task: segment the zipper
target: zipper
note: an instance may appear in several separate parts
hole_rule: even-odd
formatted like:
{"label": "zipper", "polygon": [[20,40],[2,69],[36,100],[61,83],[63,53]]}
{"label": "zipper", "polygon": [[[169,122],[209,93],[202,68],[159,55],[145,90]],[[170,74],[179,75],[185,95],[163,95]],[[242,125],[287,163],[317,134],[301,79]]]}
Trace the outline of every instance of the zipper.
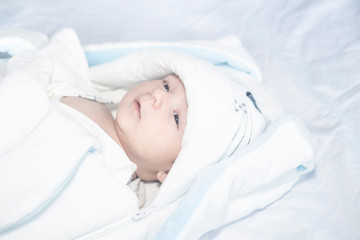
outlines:
{"label": "zipper", "polygon": [[104,235],[110,233],[119,229],[133,222],[139,221],[141,219],[149,214],[154,211],[155,207],[148,207],[137,211],[136,213],[125,218],[108,225],[91,232],[75,238],[75,240],[90,240],[95,239]]}

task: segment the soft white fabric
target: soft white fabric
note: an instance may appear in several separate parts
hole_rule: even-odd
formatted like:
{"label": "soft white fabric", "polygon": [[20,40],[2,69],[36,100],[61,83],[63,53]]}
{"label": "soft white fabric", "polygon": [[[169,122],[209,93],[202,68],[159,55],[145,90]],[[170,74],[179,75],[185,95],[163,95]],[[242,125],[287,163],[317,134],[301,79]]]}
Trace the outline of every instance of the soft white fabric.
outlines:
{"label": "soft white fabric", "polygon": [[[201,173],[205,165],[217,169],[217,160],[213,161],[209,158],[202,163],[197,160],[205,154],[200,153],[197,158],[193,151],[189,153],[188,159],[182,158],[181,153],[189,149],[182,150],[177,160],[180,164],[174,165],[150,209],[154,206],[160,208],[171,202],[171,198],[177,199],[182,195],[179,191],[179,183],[173,180],[188,181],[187,171],[194,171],[201,176],[197,180],[198,187],[186,194],[180,206],[167,221],[158,234],[149,236],[155,236],[159,239],[171,239],[180,234],[180,239],[188,239],[195,232],[191,225],[197,226],[198,237],[215,227],[218,227],[239,217],[244,216],[275,201],[288,191],[298,179],[300,175],[312,170],[313,166],[312,157],[312,149],[305,129],[296,121],[284,121],[289,117],[284,117],[282,107],[252,78],[244,78],[237,82],[231,77],[237,77],[241,74],[223,70],[228,74],[220,84],[224,85],[233,80],[232,90],[217,86],[216,93],[221,96],[228,90],[232,98],[232,102],[219,98],[217,102],[207,101],[214,104],[212,111],[217,112],[220,106],[229,104],[234,112],[237,106],[234,102],[234,97],[244,96],[238,93],[250,91],[257,97],[259,108],[266,114],[264,118],[273,122],[280,118],[284,118],[265,132],[260,144],[243,149],[240,147],[233,157],[234,164],[229,167],[232,171],[223,174],[229,178],[224,177],[217,179],[217,175],[209,174],[206,169]],[[190,93],[188,114],[207,112],[200,107],[195,110],[196,106],[205,105],[211,90],[192,85],[193,81],[206,85],[214,84],[211,80],[213,76],[217,77],[221,68],[215,69],[209,65],[202,65],[200,60],[170,50],[146,49],[125,56],[116,61],[97,66],[91,68],[90,76],[97,84],[111,88],[131,86],[137,82],[161,77],[172,72],[177,73],[183,81],[186,89]],[[249,180],[249,189],[242,184],[234,191],[232,182],[236,182],[242,171],[249,173],[243,177]],[[252,199],[253,204],[249,204],[241,208],[237,208],[238,202],[247,201],[241,194],[242,191],[249,191],[249,195],[255,196]],[[216,205],[219,212],[228,212],[228,218],[212,218],[212,204]],[[214,181],[214,195],[209,194],[204,202],[198,203],[206,192],[205,188],[211,186]],[[266,180],[251,178],[258,167]],[[203,213],[196,216],[195,211],[209,212],[208,220],[204,221]],[[125,236],[119,231],[110,236],[120,237]],[[242,159],[249,158],[248,165],[242,165]],[[251,107],[246,98],[240,98],[239,103],[245,102]],[[261,196],[262,192],[258,194],[262,189],[269,197],[265,198]],[[156,211],[143,221],[151,221],[151,215],[157,215]],[[131,227],[122,227],[122,231],[131,231]],[[298,158],[289,161],[289,157],[297,154]],[[205,137],[192,132],[192,137]],[[189,228],[180,233],[184,224]],[[228,114],[227,119],[227,124],[233,115]],[[226,161],[227,154],[218,165]],[[288,138],[294,138],[297,143],[291,142]],[[195,124],[188,120],[190,128]],[[225,201],[220,201],[223,197],[230,197]],[[221,174],[221,170],[214,170],[215,173]],[[257,164],[261,159],[265,165]],[[212,152],[217,149],[208,149],[207,152]],[[222,125],[222,130],[226,131],[226,127]],[[192,223],[201,223],[202,227]],[[212,73],[212,76],[207,75],[207,71]],[[196,208],[203,204],[204,208]],[[192,140],[184,139],[185,143]],[[260,120],[260,126],[265,123]],[[221,197],[215,197],[217,192]],[[288,143],[292,147],[285,147]],[[227,209],[231,206],[236,209]],[[197,99],[199,95],[204,98]],[[203,116],[195,115],[201,119]],[[209,130],[205,136],[210,135]],[[241,122],[242,118],[236,118]],[[226,148],[221,150],[225,153]],[[147,45],[143,43],[144,49]],[[195,89],[199,91],[190,92]],[[206,122],[202,125],[208,126]],[[203,143],[210,143],[202,140]],[[164,47],[168,47],[165,42]],[[194,67],[198,71],[193,71]],[[258,124],[254,120],[254,125]],[[300,171],[301,167],[305,171]],[[189,181],[189,186],[193,183]]]}
{"label": "soft white fabric", "polygon": [[78,111],[60,102],[56,102],[56,107],[64,112],[69,118],[77,123],[83,127],[88,132],[100,142],[100,146],[99,147],[101,150],[100,156],[98,161],[104,166],[108,173],[118,180],[121,184],[127,184],[131,178],[132,175],[136,169],[136,165],[130,161],[123,149],[100,127],[94,122],[86,116]]}
{"label": "soft white fabric", "polygon": [[[177,42],[199,39],[211,41],[230,34],[239,38],[254,58],[260,68],[264,86],[288,112],[301,117],[311,134],[311,138],[315,151],[316,170],[305,176],[283,197],[264,209],[204,235],[200,240],[247,239],[257,240],[270,239],[319,240],[358,239],[360,216],[359,198],[360,192],[360,147],[360,93],[359,89],[360,63],[359,47],[360,43],[360,20],[358,0],[337,0],[333,1],[315,0],[299,0],[295,1],[281,0],[234,1],[212,0],[187,1],[185,5],[183,0],[161,1],[138,0],[138,1],[98,0],[76,1],[71,0],[53,1],[3,0],[0,5],[0,29],[9,29],[22,28],[40,31],[50,36],[61,28],[69,26],[74,27],[83,45],[95,44],[98,49],[105,48],[102,43],[115,42],[120,44],[126,42],[130,46],[144,44],[150,46],[154,39],[164,46]],[[153,218],[151,224],[157,223],[158,219]],[[108,239],[117,239],[112,234]],[[122,239],[130,239],[126,235]],[[136,225],[137,230],[143,229]]]}
{"label": "soft white fabric", "polygon": [[4,73],[5,66],[10,57],[14,55],[19,52],[27,50],[36,50],[44,46],[48,41],[48,37],[44,34],[39,32],[22,29],[17,29],[1,30],[0,28],[0,75],[1,77]]}
{"label": "soft white fabric", "polygon": [[42,48],[41,51],[51,58],[53,62],[53,68],[51,81],[47,87],[47,93],[51,96],[55,95],[66,96],[76,96],[86,93],[91,99],[94,95],[94,91],[89,80],[88,71],[89,73],[87,62],[79,40],[73,29],[63,29],[55,34],[50,40],[50,43]]}
{"label": "soft white fabric", "polygon": [[[0,108],[2,112],[2,116],[0,119],[0,129],[1,133],[0,140],[0,155],[3,154],[19,143],[34,129],[37,124],[46,114],[49,108],[49,102],[46,95],[45,86],[51,74],[52,64],[40,54],[35,54],[31,52],[26,52],[20,56],[16,56],[7,63],[6,74],[1,78],[0,85]],[[16,109],[22,109],[18,112]]]}
{"label": "soft white fabric", "polygon": [[[101,163],[103,157],[101,153],[91,154],[84,161],[69,185],[60,192],[58,198],[41,214],[3,236],[9,239],[20,239],[30,235],[39,238],[71,238],[89,232],[85,237],[114,238],[129,238],[140,239],[156,237],[160,239],[168,239],[172,236],[190,236],[194,230],[191,223],[203,221],[201,211],[217,211],[227,214],[217,219],[209,217],[202,227],[196,230],[197,236],[247,214],[275,201],[289,191],[300,175],[312,169],[311,159],[312,153],[305,131],[295,122],[280,121],[274,125],[275,120],[282,117],[282,111],[275,101],[270,95],[256,96],[264,90],[254,81],[245,80],[239,85],[245,105],[249,105],[249,111],[258,111],[252,102],[243,94],[249,89],[256,97],[258,106],[265,113],[272,113],[264,118],[270,120],[262,138],[256,139],[249,145],[239,148],[229,157],[226,153],[234,135],[237,131],[242,117],[236,114],[243,113],[235,110],[239,107],[233,99],[239,95],[225,94],[227,92],[233,93],[234,89],[231,81],[236,75],[229,75],[197,58],[171,51],[153,51],[145,50],[124,58],[133,61],[124,62],[125,66],[138,65],[143,53],[148,54],[153,67],[143,72],[144,76],[152,75],[156,69],[162,75],[169,70],[176,72],[183,80],[189,95],[189,127],[183,142],[192,141],[190,133],[202,140],[204,135],[209,133],[201,124],[200,120],[205,118],[196,111],[210,111],[210,106],[202,106],[204,99],[208,103],[219,104],[211,93],[219,91],[224,98],[220,102],[225,105],[221,116],[215,116],[211,121],[217,120],[229,124],[226,129],[214,128],[214,137],[204,143],[216,146],[210,151],[205,151],[207,146],[198,145],[203,151],[193,168],[188,164],[196,149],[191,146],[185,146],[186,152],[180,155],[174,172],[169,175],[153,203],[142,211],[138,212],[136,196],[128,187],[121,184]],[[65,57],[55,61],[51,79],[56,79],[56,73],[69,77],[77,76],[79,72],[66,66],[76,64],[72,60],[68,63]],[[64,45],[68,40],[70,46],[77,41],[72,30],[65,30],[58,33],[64,40]],[[202,84],[209,85],[203,95],[209,94],[201,100],[196,101],[197,89],[202,89]],[[243,191],[252,197],[252,204],[237,209],[238,202],[246,202],[248,198],[243,196]],[[242,171],[249,173],[244,181],[248,184],[232,185],[243,176],[237,174]],[[48,71],[39,81],[39,90],[48,85],[45,76],[50,76]],[[25,66],[30,62],[33,55],[19,54]],[[201,81],[190,81],[200,74],[193,70],[194,63],[201,70]],[[266,172],[263,179],[252,178],[258,169]],[[257,169],[257,161],[263,161],[264,168]],[[128,77],[140,71],[134,71],[121,76]],[[263,198],[262,194],[256,194],[263,189],[268,198]],[[289,142],[289,135],[300,142]],[[41,51],[40,56],[47,55],[47,48]],[[46,65],[31,69],[36,72]],[[71,91],[77,88],[66,85],[67,89]],[[215,169],[212,175],[206,174],[210,169]],[[196,179],[193,190],[187,191]],[[41,116],[47,116],[47,111],[43,111]],[[157,68],[157,64],[164,64],[162,68]],[[211,142],[218,140],[218,145]],[[290,161],[291,156],[298,156]],[[289,147],[283,148],[285,142]],[[105,94],[104,98],[112,99]],[[271,153],[273,157],[266,158]],[[16,144],[12,146],[16,151]],[[216,82],[221,79],[225,82]],[[101,92],[95,94],[102,96]],[[25,139],[29,136],[24,134]],[[184,174],[181,179],[180,173]],[[89,86],[85,84],[84,89]]]}
{"label": "soft white fabric", "polygon": [[44,46],[48,41],[48,37],[44,33],[33,31],[22,29],[11,29],[9,30],[0,30],[0,52],[6,53],[8,55],[12,56],[22,51],[29,50],[36,50]]}
{"label": "soft white fabric", "polygon": [[[262,132],[266,125],[266,121],[246,95],[247,89],[246,85],[235,86],[241,84],[241,79],[237,80],[228,75],[224,74],[209,63],[197,58],[176,51],[161,49],[145,49],[130,54],[115,61],[90,68],[90,78],[98,84],[113,88],[130,87],[139,82],[149,80],[159,79],[171,73],[176,73],[184,83],[188,103],[187,120],[181,151],[161,188],[155,201],[157,206],[161,208],[172,202],[187,191],[201,169],[207,165],[217,162],[227,153],[231,153],[236,150],[240,142],[245,145]],[[240,55],[239,59],[248,57]],[[229,144],[235,139],[235,144]],[[237,139],[233,137],[237,135]]]}
{"label": "soft white fabric", "polygon": [[[66,48],[73,45],[82,54],[80,45],[70,39],[76,35],[70,29],[58,33],[55,38],[64,37],[61,41],[57,41],[55,46],[50,43],[51,53],[45,49],[35,52],[20,52],[7,63],[5,74],[1,81],[0,89],[2,100],[0,105],[2,114],[0,125],[3,130],[1,135],[0,174],[1,203],[0,234],[6,239],[21,239],[31,236],[41,239],[58,239],[71,238],[108,224],[118,219],[134,214],[138,209],[136,195],[126,185],[135,169],[135,165],[129,160],[123,150],[99,127],[84,115],[60,103],[52,102],[47,96],[47,89],[53,79],[57,79],[57,73],[77,79],[81,77],[68,66],[72,66],[77,70],[76,52],[72,51],[69,55],[61,55]],[[78,62],[80,66],[87,62]],[[55,62],[52,54],[57,56]]]}
{"label": "soft white fabric", "polygon": [[[308,133],[300,121],[292,116],[285,115],[276,120],[258,139],[235,154],[232,158],[206,168],[202,171],[188,194],[177,209],[169,218],[156,235],[155,239],[198,239],[210,229],[216,229],[233,221],[247,216],[262,209],[281,198],[298,180],[301,175],[312,170],[314,166],[313,157],[313,150],[309,140]],[[205,192],[202,197],[198,192]],[[214,184],[209,187],[209,182]]]}
{"label": "soft white fabric", "polygon": [[[0,204],[0,211],[2,215],[0,222],[0,231],[15,228],[40,213],[58,196],[61,191],[62,185],[67,185],[75,171],[80,166],[88,151],[95,151],[95,139],[91,136],[82,128],[67,118],[57,111],[51,111],[39,124],[20,144],[1,156],[0,161],[0,174],[1,176],[0,187],[2,194],[2,200]],[[71,138],[71,142],[66,140]]]}
{"label": "soft white fabric", "polygon": [[[89,70],[83,49],[77,36],[73,29],[63,29],[51,37],[49,44],[42,48],[40,52],[52,60],[53,64],[53,69],[50,81],[46,89],[47,93],[50,97],[55,96],[80,96],[95,100],[103,101],[108,100],[95,91],[89,78]],[[69,114],[72,119],[78,122],[99,140],[102,144],[102,152],[103,156],[101,161],[110,173],[116,177],[121,183],[127,183],[130,178],[131,174],[135,171],[136,167],[129,159],[125,153],[112,138],[107,135],[100,127],[86,116],[71,108],[59,102],[57,105]]]}

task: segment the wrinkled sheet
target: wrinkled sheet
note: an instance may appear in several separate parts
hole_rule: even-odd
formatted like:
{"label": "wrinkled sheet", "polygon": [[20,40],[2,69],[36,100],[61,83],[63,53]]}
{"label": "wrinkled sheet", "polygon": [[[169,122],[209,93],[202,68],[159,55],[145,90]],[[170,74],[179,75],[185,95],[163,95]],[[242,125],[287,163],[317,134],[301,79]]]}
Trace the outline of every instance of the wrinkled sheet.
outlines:
{"label": "wrinkled sheet", "polygon": [[240,38],[260,67],[265,85],[283,105],[287,111],[301,117],[310,131],[316,151],[316,171],[305,177],[285,196],[274,204],[244,219],[240,219],[204,235],[204,239],[357,239],[360,222],[360,151],[358,146],[360,141],[360,87],[359,83],[360,47],[360,4],[357,0],[313,1],[259,0],[250,2],[245,0],[224,2],[219,0],[198,1],[185,4],[178,0],[169,2],[155,1],[120,2],[115,0],[95,1],[35,1],[29,2],[16,0],[11,2],[0,0],[0,29],[24,28],[39,31],[51,35],[62,27],[70,26],[75,28],[83,44],[125,41],[152,40],[208,40],[232,34]]}

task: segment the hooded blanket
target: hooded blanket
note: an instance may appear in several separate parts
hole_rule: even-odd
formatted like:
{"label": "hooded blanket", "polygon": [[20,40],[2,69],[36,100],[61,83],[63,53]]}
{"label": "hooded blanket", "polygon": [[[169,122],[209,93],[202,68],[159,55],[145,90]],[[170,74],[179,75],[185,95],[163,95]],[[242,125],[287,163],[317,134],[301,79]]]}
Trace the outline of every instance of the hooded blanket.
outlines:
{"label": "hooded blanket", "polygon": [[[0,125],[4,130],[1,139],[0,168],[2,200],[0,206],[0,235],[6,239],[21,239],[31,236],[41,239],[62,239],[66,238],[95,239],[123,238],[130,239],[197,239],[207,232],[253,213],[264,208],[286,194],[303,174],[313,170],[312,148],[305,128],[299,119],[284,113],[281,107],[260,85],[261,78],[257,67],[239,41],[233,37],[212,42],[160,43],[140,43],[106,46],[90,46],[85,54],[74,31],[69,28],[56,33],[42,48],[28,52],[20,51],[7,62],[0,84],[1,110],[6,117],[1,119]],[[145,209],[138,209],[135,194],[114,175],[113,168],[103,165],[103,143],[86,128],[57,108],[55,103],[46,97],[53,94],[82,95],[110,104],[120,101],[123,92],[137,82],[157,78],[174,72],[183,80],[188,96],[188,123],[183,142],[183,149],[153,202]],[[214,129],[202,126],[205,116],[213,108],[217,109],[209,123]],[[118,50],[118,56],[103,60],[112,47]],[[129,163],[122,166],[126,174],[134,170]],[[87,59],[92,67],[89,71]],[[197,77],[202,81],[194,81]]]}

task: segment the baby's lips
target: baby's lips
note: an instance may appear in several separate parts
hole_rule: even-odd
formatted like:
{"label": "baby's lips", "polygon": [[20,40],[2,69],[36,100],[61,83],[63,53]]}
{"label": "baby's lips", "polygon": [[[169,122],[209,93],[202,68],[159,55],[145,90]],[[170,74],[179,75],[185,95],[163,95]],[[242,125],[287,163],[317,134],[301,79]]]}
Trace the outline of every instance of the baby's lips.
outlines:
{"label": "baby's lips", "polygon": [[141,106],[140,102],[136,99],[135,98],[134,105],[135,109],[139,118],[141,118]]}

